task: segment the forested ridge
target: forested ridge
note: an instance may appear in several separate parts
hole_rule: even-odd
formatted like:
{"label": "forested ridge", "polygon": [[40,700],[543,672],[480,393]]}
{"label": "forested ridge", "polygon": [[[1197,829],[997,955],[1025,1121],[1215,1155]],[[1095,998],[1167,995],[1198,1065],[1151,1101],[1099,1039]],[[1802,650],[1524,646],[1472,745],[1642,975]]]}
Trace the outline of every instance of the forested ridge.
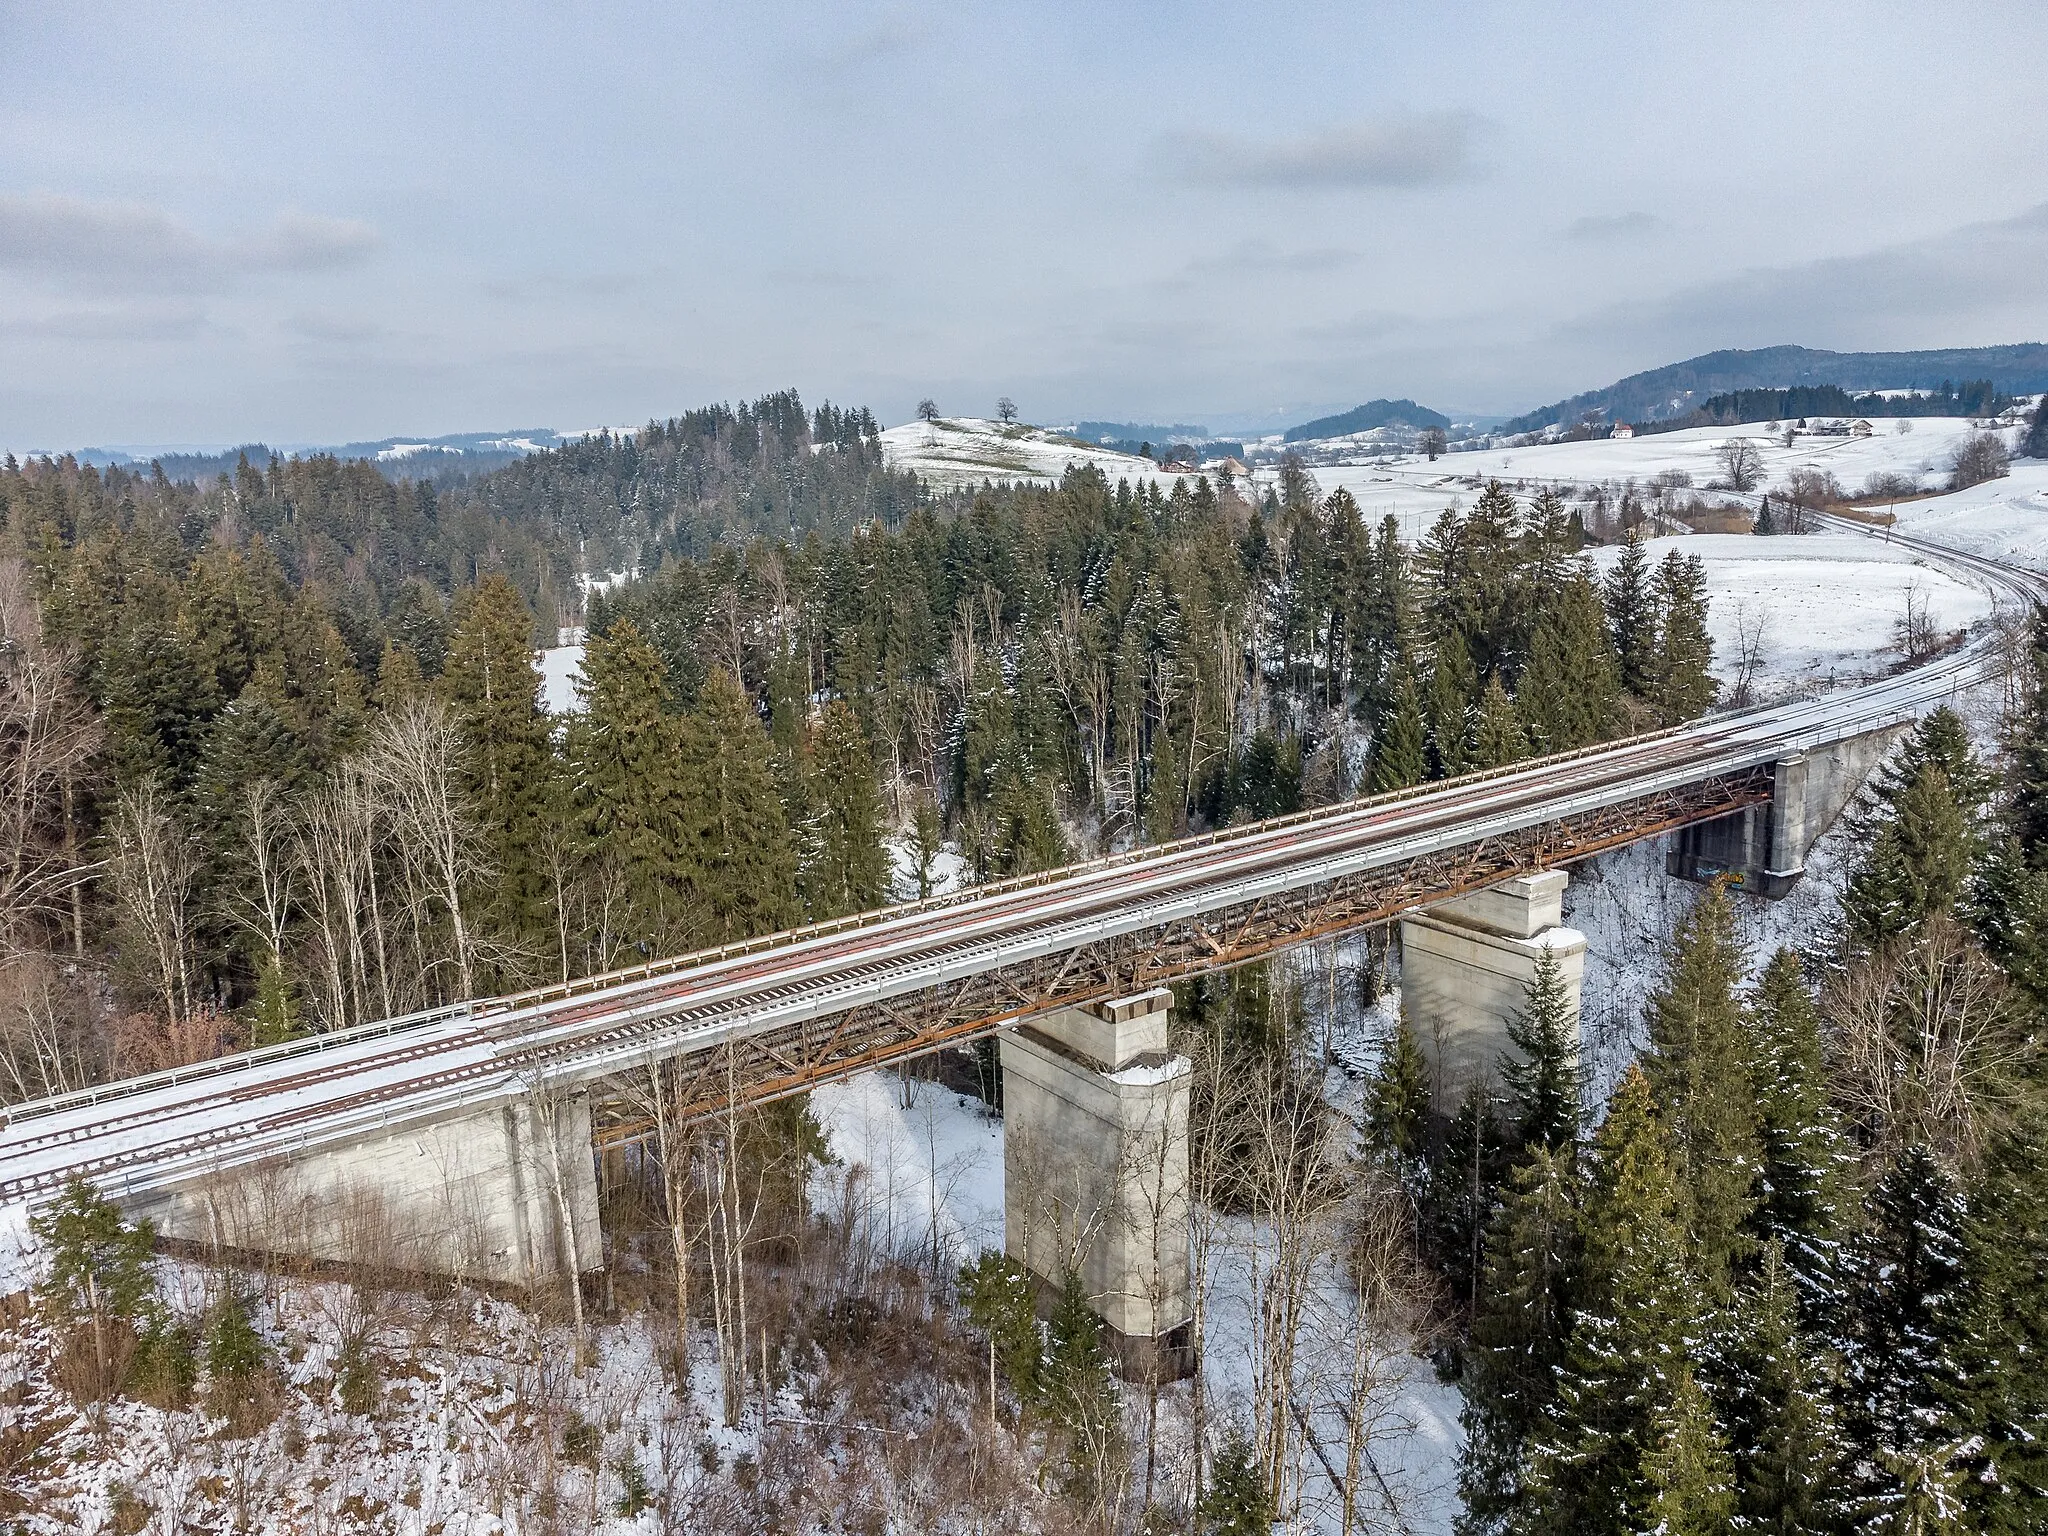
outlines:
{"label": "forested ridge", "polygon": [[[1204,479],[1136,488],[1077,470],[1057,487],[993,487],[940,500],[881,464],[872,415],[826,407],[807,414],[793,393],[571,444],[454,490],[384,479],[369,465],[318,458],[242,468],[205,486],[51,460],[0,467],[9,803],[5,971],[0,996],[12,1097],[860,909],[892,895],[882,838],[900,831],[922,887],[946,838],[983,878],[1508,761],[1698,714],[1712,699],[1699,562],[1630,550],[1603,585],[1581,555],[1578,517],[1550,494],[1525,504],[1499,485],[1445,514],[1414,551],[1293,465],[1264,493]],[[536,700],[535,645],[587,618],[586,711],[550,721]],[[640,576],[581,603],[581,574],[624,570]]]}

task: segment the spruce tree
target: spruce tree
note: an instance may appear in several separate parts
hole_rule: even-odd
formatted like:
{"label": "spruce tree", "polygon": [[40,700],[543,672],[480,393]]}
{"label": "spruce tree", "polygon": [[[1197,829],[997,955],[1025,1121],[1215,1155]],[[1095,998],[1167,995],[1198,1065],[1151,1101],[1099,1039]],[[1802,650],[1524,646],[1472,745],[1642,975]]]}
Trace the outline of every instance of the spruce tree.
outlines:
{"label": "spruce tree", "polygon": [[1476,686],[1471,658],[1461,632],[1454,628],[1441,635],[1437,641],[1431,675],[1428,714],[1429,745],[1437,777],[1455,777],[1471,766],[1470,738],[1472,697]]}
{"label": "spruce tree", "polygon": [[1565,751],[1588,745],[1612,734],[1621,715],[1619,672],[1603,619],[1600,600],[1588,563],[1581,559],[1544,604],[1534,634],[1529,662],[1519,682],[1515,700],[1541,752]]}
{"label": "spruce tree", "polygon": [[1754,1187],[1760,1170],[1757,1114],[1751,1089],[1742,1012],[1735,993],[1745,967],[1734,929],[1735,911],[1724,886],[1714,886],[1697,901],[1664,950],[1665,978],[1649,1004],[1649,1049],[1641,1062],[1668,1142],[1672,1173],[1679,1188],[1685,1222],[1703,1281],[1725,1294],[1729,1264],[1746,1246],[1741,1229],[1755,1201]]}
{"label": "spruce tree", "polygon": [[1963,1435],[1953,1406],[1960,1389],[1968,1319],[1963,1204],[1953,1182],[1925,1147],[1916,1144],[1898,1148],[1866,1203],[1867,1227],[1850,1249],[1838,1348],[1843,1360],[1839,1415],[1857,1517],[1873,1523],[1894,1520],[1928,1489],[1932,1470],[1959,1454]]}
{"label": "spruce tree", "polygon": [[1656,673],[1657,610],[1646,545],[1638,529],[1628,535],[1620,555],[1602,583],[1608,630],[1623,690],[1646,701],[1652,697]]}
{"label": "spruce tree", "polygon": [[1968,818],[1952,791],[1946,771],[1931,759],[1922,763],[1888,806],[1881,802],[1880,819],[1863,858],[1843,896],[1845,930],[1854,947],[1872,953],[1897,936],[1911,932],[1931,916],[1953,911],[1969,877],[1977,842]]}
{"label": "spruce tree", "polygon": [[1503,1201],[1488,1228],[1484,1280],[1472,1325],[1461,1384],[1466,1441],[1460,1460],[1461,1532],[1474,1536],[1506,1529],[1523,1502],[1523,1471],[1530,1438],[1553,1402],[1559,1373],[1567,1358],[1575,1274],[1578,1261],[1576,1188],[1570,1152],[1550,1152],[1538,1145],[1513,1172]]}
{"label": "spruce tree", "polygon": [[1374,741],[1372,752],[1372,788],[1375,793],[1385,793],[1418,785],[1427,774],[1423,718],[1412,672],[1403,664],[1395,686],[1393,704]]}
{"label": "spruce tree", "polygon": [[1489,679],[1483,691],[1472,734],[1471,767],[1483,769],[1505,767],[1528,755],[1528,734],[1499,676],[1496,672]]}
{"label": "spruce tree", "polygon": [[1841,1466],[1827,1360],[1800,1325],[1803,1297],[1779,1243],[1767,1242],[1757,1269],[1720,1325],[1709,1374],[1716,1403],[1721,1407],[1736,1465],[1736,1510],[1746,1529],[1786,1536],[1827,1536],[1841,1519]]}
{"label": "spruce tree", "polygon": [[797,915],[795,858],[776,787],[769,740],[738,680],[722,668],[708,674],[686,732],[682,798],[685,839],[684,872],[690,894],[690,924],[696,941],[713,945],[756,936],[790,925]]}
{"label": "spruce tree", "polygon": [[1676,724],[1696,718],[1714,702],[1718,687],[1711,674],[1712,644],[1706,627],[1707,607],[1704,564],[1698,556],[1686,556],[1673,549],[1660,564],[1655,581],[1658,616],[1655,663],[1653,668],[1654,700],[1665,724]]}
{"label": "spruce tree", "polygon": [[2048,1111],[2036,1102],[2024,1108],[1990,1145],[1972,1185],[1964,1234],[1969,1304],[1959,1352],[1958,1428],[1969,1450],[1962,1489],[1980,1530],[2002,1534],[2048,1530]]}
{"label": "spruce tree", "polygon": [[808,916],[815,921],[882,905],[887,897],[888,863],[881,839],[882,807],[869,746],[857,715],[845,701],[833,701],[823,712],[809,759],[810,848],[801,879]]}
{"label": "spruce tree", "polygon": [[1748,1041],[1748,1078],[1756,1109],[1761,1151],[1755,1204],[1747,1228],[1755,1240],[1776,1246],[1798,1295],[1805,1326],[1819,1322],[1838,1282],[1841,1253],[1843,1184],[1853,1159],[1828,1096],[1818,1013],[1792,950],[1780,949],[1766,966],[1744,1016]]}
{"label": "spruce tree", "polygon": [[1422,1158],[1430,1126],[1431,1106],[1428,1066],[1415,1033],[1404,1010],[1384,1043],[1366,1094],[1366,1130],[1369,1143],[1407,1166]]}
{"label": "spruce tree", "polygon": [[539,702],[539,678],[533,663],[533,617],[508,578],[496,573],[458,595],[452,609],[453,625],[439,687],[456,714],[463,741],[464,789],[482,824],[492,868],[498,872],[490,904],[498,922],[515,934],[530,936],[546,930],[548,881],[540,860],[543,828],[559,800],[549,722]]}
{"label": "spruce tree", "polygon": [[1515,1131],[1522,1146],[1558,1152],[1572,1145],[1577,1138],[1581,1114],[1581,1081],[1577,1012],[1554,949],[1546,943],[1539,949],[1522,1008],[1509,1018],[1505,1031],[1515,1051],[1501,1056],[1498,1071],[1515,1104]]}
{"label": "spruce tree", "polygon": [[1423,1203],[1425,1235],[1436,1264],[1451,1294],[1468,1307],[1475,1304],[1483,1266],[1485,1234],[1493,1212],[1497,1189],[1507,1170],[1507,1148],[1493,1100],[1483,1081],[1475,1078],[1468,1086],[1439,1146],[1434,1149],[1426,1172]]}
{"label": "spruce tree", "polygon": [[614,932],[596,936],[606,953],[624,944],[648,958],[682,947],[695,937],[685,912],[684,889],[687,860],[685,815],[696,786],[685,780],[684,720],[671,709],[662,657],[631,622],[621,620],[587,642],[583,670],[586,709],[571,721],[567,750],[584,839],[594,854],[600,850],[618,869],[621,902]]}
{"label": "spruce tree", "polygon": [[1917,724],[1895,755],[1871,777],[1872,796],[1882,805],[1893,807],[1925,766],[1939,769],[1961,814],[1974,830],[1996,787],[1992,775],[1976,760],[1967,726],[1954,709],[1944,704],[1932,711]]}
{"label": "spruce tree", "polygon": [[2016,706],[2008,714],[2003,724],[2006,770],[2006,823],[2035,867],[2048,867],[2048,607],[2037,603],[2030,620],[2020,677],[2021,689]]}
{"label": "spruce tree", "polygon": [[1966,889],[1965,918],[1981,946],[2007,976],[2039,1006],[2048,1005],[2048,872],[2031,864],[2018,838],[2008,834],[1996,837],[1981,858]]}
{"label": "spruce tree", "polygon": [[1688,1363],[1678,1363],[1667,1397],[1657,1404],[1652,1417],[1651,1448],[1643,1463],[1643,1478],[1649,1492],[1646,1528],[1666,1536],[1723,1536],[1733,1530],[1735,1468],[1715,1422],[1713,1412]]}
{"label": "spruce tree", "polygon": [[1610,1536],[1651,1529],[1657,1504],[1687,1494],[1694,1508],[1706,1506],[1715,1479],[1715,1436],[1689,1412],[1681,1423],[1670,1416],[1690,1371],[1686,1348],[1698,1325],[1697,1288],[1687,1266],[1680,1193],[1665,1153],[1666,1136],[1657,1123],[1649,1082],[1640,1069],[1632,1067],[1615,1093],[1592,1149],[1591,1173],[1580,1223],[1583,1256],[1566,1364],[1558,1373],[1557,1394],[1532,1437],[1519,1530]]}

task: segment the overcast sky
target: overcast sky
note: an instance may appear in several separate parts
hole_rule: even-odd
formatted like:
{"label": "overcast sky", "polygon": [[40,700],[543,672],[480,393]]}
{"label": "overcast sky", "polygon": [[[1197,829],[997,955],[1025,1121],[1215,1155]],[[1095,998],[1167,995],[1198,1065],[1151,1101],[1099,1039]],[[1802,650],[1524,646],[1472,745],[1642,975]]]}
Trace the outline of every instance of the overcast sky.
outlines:
{"label": "overcast sky", "polygon": [[402,433],[624,423],[789,385],[901,420],[928,394],[949,414],[987,413],[1008,393],[1030,419],[1204,420],[1408,395],[1440,408],[1509,412],[1714,347],[1795,343],[1848,350],[2048,339],[2048,6],[1928,4],[1616,6],[1280,5],[971,5],[367,3],[249,6],[0,1],[0,445],[332,442]]}

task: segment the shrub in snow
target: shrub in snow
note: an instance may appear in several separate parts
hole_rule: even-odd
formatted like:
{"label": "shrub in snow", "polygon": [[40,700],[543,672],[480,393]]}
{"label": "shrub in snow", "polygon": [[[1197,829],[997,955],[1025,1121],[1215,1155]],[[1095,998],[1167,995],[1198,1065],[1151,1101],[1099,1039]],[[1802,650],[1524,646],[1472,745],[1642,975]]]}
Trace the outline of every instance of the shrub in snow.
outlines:
{"label": "shrub in snow", "polygon": [[1957,491],[2004,476],[2009,472],[2009,455],[2002,438],[1995,432],[1980,431],[1973,433],[1956,447],[1951,464],[1948,490]]}

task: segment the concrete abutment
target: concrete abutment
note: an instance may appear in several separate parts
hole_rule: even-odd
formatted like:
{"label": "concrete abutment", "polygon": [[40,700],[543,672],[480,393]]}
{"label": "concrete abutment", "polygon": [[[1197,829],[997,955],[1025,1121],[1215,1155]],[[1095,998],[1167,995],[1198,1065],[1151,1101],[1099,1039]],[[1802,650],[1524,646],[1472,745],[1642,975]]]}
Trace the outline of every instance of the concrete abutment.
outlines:
{"label": "concrete abutment", "polygon": [[188,1183],[119,1200],[131,1216],[149,1218],[161,1236],[192,1249],[287,1255],[325,1264],[406,1274],[453,1276],[521,1289],[557,1282],[572,1266],[586,1273],[601,1267],[603,1254],[588,1096],[577,1094],[538,1104],[530,1096],[463,1109],[429,1122],[295,1154],[289,1159],[198,1176]]}

